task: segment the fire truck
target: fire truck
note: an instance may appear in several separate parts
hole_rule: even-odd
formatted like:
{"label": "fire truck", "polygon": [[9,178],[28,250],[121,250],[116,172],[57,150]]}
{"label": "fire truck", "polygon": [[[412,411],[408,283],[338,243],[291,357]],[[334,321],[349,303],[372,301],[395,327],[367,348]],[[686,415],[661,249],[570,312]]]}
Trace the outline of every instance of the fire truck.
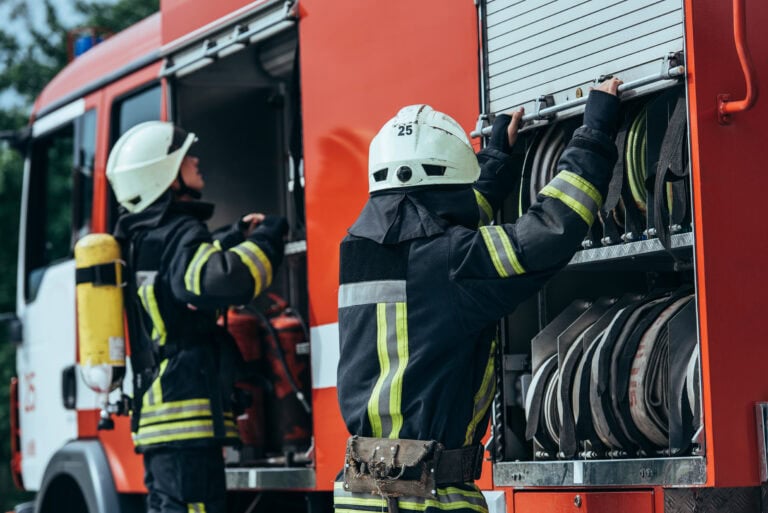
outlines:
{"label": "fire truck", "polygon": [[[160,0],[160,11],[77,57],[47,85],[34,104],[30,126],[17,140],[25,155],[16,312],[17,376],[12,383],[12,467],[18,486],[36,493],[35,512],[141,512],[144,489],[141,457],[134,453],[127,417],[116,415],[114,430],[97,430],[101,407],[97,396],[84,384],[77,355],[74,243],[86,234],[112,231],[118,211],[104,175],[109,150],[122,133],[143,120],[170,120],[199,135],[196,151],[206,176],[206,199],[218,205],[212,227],[255,209],[289,218],[290,229],[286,260],[272,287],[307,320],[311,370],[311,444],[252,460],[241,450],[227,451],[227,485],[236,511],[330,511],[334,481],[343,464],[347,433],[336,402],[338,245],[367,199],[367,146],[381,124],[406,104],[427,103],[461,122],[479,151],[494,115],[523,106],[526,120],[515,150],[523,163],[519,186],[494,221],[512,221],[526,210],[556,170],[558,155],[580,121],[589,89],[609,75],[621,77],[622,125],[616,140],[619,157],[610,192],[583,245],[563,271],[501,324],[494,399],[480,486],[493,513],[672,513],[692,511],[750,512],[767,511],[768,346],[763,327],[768,239],[760,223],[768,176],[760,163],[768,102],[758,100],[758,79],[768,75],[768,5],[759,0],[658,0],[642,2],[611,0],[393,0],[387,1],[333,0]],[[124,380],[124,392],[130,395],[130,376]]]}

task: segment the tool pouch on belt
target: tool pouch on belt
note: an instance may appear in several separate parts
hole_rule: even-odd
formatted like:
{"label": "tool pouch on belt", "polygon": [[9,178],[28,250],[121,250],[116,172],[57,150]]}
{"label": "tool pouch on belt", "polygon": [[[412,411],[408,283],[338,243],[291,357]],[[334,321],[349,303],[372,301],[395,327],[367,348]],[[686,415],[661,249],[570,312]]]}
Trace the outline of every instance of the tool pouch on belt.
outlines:
{"label": "tool pouch on belt", "polygon": [[350,492],[376,494],[386,497],[411,497],[436,498],[437,487],[453,483],[462,483],[480,478],[482,463],[483,447],[479,445],[453,450],[445,450],[443,445],[436,441],[354,437],[348,438],[344,474],[344,489]]}

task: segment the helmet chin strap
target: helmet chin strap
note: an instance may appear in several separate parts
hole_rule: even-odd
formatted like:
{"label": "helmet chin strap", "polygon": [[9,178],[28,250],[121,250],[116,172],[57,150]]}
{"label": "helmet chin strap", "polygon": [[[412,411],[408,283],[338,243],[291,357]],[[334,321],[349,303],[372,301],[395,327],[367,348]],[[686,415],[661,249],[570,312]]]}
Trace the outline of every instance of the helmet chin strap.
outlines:
{"label": "helmet chin strap", "polygon": [[184,181],[181,173],[177,174],[177,179],[179,184],[179,188],[176,192],[176,197],[187,195],[196,200],[200,200],[202,197],[202,192],[188,187]]}

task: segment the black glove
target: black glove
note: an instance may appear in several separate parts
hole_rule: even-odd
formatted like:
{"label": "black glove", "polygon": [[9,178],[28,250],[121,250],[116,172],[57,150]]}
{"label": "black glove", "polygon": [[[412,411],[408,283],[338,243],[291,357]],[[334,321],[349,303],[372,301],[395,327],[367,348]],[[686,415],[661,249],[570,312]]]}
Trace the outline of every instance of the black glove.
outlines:
{"label": "black glove", "polygon": [[589,95],[584,114],[584,124],[588,127],[602,132],[613,138],[618,130],[619,122],[619,111],[620,101],[617,96],[598,90],[592,90]]}
{"label": "black glove", "polygon": [[288,222],[283,216],[268,215],[258,224],[250,238],[254,235],[266,235],[271,238],[281,238],[287,234],[288,230]]}
{"label": "black glove", "polygon": [[492,130],[489,142],[488,147],[501,151],[501,152],[509,154],[511,150],[509,143],[509,138],[507,132],[508,127],[512,119],[512,117],[506,114],[498,114],[495,119],[492,126]]}

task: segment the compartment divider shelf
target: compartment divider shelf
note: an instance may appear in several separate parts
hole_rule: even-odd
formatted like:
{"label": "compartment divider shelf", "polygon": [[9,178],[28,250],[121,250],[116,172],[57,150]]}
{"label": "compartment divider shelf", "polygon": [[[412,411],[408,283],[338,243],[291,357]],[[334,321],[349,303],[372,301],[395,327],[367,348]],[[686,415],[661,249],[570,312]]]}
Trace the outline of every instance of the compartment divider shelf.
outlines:
{"label": "compartment divider shelf", "polygon": [[[658,268],[674,268],[675,259],[664,248],[660,240],[656,238],[582,250],[577,252],[567,266],[566,270],[605,270],[613,268],[618,269],[630,269],[641,266],[645,269],[652,270]],[[690,262],[692,257],[693,241],[693,232],[688,232],[672,235],[671,240],[672,251],[680,260]]]}
{"label": "compartment divider shelf", "polygon": [[655,458],[613,460],[585,460],[522,462],[496,462],[493,467],[494,486],[532,487],[551,486],[686,486],[706,484],[706,460],[700,456]]}

